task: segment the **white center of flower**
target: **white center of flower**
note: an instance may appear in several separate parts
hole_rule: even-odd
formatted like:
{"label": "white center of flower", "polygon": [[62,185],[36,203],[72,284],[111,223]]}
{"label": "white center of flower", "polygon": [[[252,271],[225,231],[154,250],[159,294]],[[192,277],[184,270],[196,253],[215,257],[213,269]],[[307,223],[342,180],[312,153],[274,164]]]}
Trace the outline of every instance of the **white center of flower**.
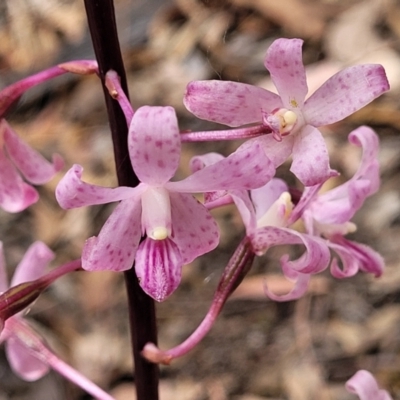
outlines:
{"label": "white center of flower", "polygon": [[298,120],[298,116],[296,112],[289,110],[285,108],[281,108],[270,114],[268,113],[263,113],[263,124],[270,129],[276,140],[281,141],[283,136],[290,134]]}
{"label": "white center of flower", "polygon": [[283,118],[282,126],[284,127],[288,126],[292,126],[296,123],[297,119],[297,117],[296,113],[290,110],[288,110],[283,114]]}
{"label": "white center of flower", "polygon": [[141,195],[142,211],[142,231],[147,234],[147,236],[154,240],[163,240],[171,235],[171,209],[169,191],[162,187],[150,187]]}
{"label": "white center of flower", "polygon": [[291,213],[293,209],[293,205],[290,194],[287,192],[283,192],[280,196],[271,206],[268,210],[262,217],[257,220],[257,228],[268,226],[285,227]]}
{"label": "white center of flower", "polygon": [[168,236],[168,230],[164,227],[157,227],[153,229],[153,230],[149,236],[150,236],[155,240],[163,240],[167,238]]}

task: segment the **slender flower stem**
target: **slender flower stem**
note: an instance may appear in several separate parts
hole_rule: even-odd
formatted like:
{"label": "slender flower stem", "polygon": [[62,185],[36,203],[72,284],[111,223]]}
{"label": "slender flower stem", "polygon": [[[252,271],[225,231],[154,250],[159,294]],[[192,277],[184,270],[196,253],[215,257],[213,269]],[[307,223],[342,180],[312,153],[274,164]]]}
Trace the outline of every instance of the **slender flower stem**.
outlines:
{"label": "slender flower stem", "polygon": [[181,133],[180,137],[182,142],[190,142],[211,141],[228,140],[247,139],[259,136],[265,134],[271,133],[270,129],[262,125],[259,125],[245,128],[224,130],[182,133]]}
{"label": "slender flower stem", "polygon": [[62,360],[45,345],[43,341],[35,331],[21,318],[17,316],[9,319],[6,325],[6,331],[4,337],[8,339],[18,340],[31,354],[49,366],[69,380],[99,400],[113,400],[115,399],[76,370]]}
{"label": "slender flower stem", "polygon": [[[105,76],[108,71],[113,70],[117,73],[120,79],[122,89],[128,99],[129,99],[125,72],[121,55],[116,26],[113,0],[96,1],[90,0],[85,0],[85,6],[94,48],[99,67],[99,74],[102,81],[113,141],[116,166],[119,184],[123,186],[137,186],[139,182],[132,169],[129,156],[127,138],[128,128],[123,111],[117,102],[110,96],[105,84]],[[124,273],[128,297],[130,322],[135,369],[135,377],[137,400],[158,400],[158,389],[159,371],[157,366],[150,363],[142,357],[140,353],[147,341],[157,343],[157,334],[154,301],[142,291],[140,287],[133,267]]]}
{"label": "slender flower stem", "polygon": [[1,119],[15,101],[26,91],[31,88],[46,81],[69,72],[81,74],[97,73],[97,64],[90,60],[76,60],[51,67],[45,70],[16,82],[6,87],[0,91],[0,117]]}
{"label": "slender flower stem", "polygon": [[152,343],[147,343],[142,353],[148,360],[157,363],[169,364],[175,358],[180,357],[186,354],[191,350],[202,340],[212,327],[221,311],[223,306],[230,295],[237,287],[241,282],[251,267],[255,256],[249,240],[246,236],[238,246],[228,263],[221,278],[213,299],[212,303],[206,315],[203,320],[190,337],[179,345],[169,350],[165,351],[158,349],[156,345]]}

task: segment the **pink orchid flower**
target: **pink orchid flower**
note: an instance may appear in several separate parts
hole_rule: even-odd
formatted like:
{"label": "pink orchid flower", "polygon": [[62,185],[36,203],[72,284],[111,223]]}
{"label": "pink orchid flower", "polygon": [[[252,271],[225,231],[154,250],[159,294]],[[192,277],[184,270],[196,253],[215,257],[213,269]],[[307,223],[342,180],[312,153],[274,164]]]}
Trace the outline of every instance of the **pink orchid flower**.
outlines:
{"label": "pink orchid flower", "polygon": [[[51,368],[79,386],[99,400],[115,400],[110,395],[62,360],[48,348],[44,341],[24,317],[24,310],[6,319],[0,337],[0,343],[5,343],[6,356],[14,373],[26,381],[36,381],[48,373]],[[7,276],[2,244],[0,241],[0,292],[4,292],[9,288],[26,282],[30,282],[45,276],[45,269],[50,261],[54,259],[54,254],[43,242],[36,242],[31,245],[18,265],[9,286]],[[55,278],[77,269],[81,263],[74,261],[59,267],[59,273],[55,269],[47,275]]]}
{"label": "pink orchid flower", "polygon": [[[84,183],[81,179],[82,167],[74,165],[59,184],[56,190],[56,196],[60,205],[65,209],[97,204],[102,204],[115,201],[121,201],[106,222],[98,236],[88,239],[83,249],[82,267],[87,270],[102,270],[123,271],[131,268],[134,261],[136,273],[144,291],[158,301],[162,301],[174,291],[180,282],[182,265],[189,263],[199,256],[214,249],[219,241],[219,233],[216,223],[207,209],[193,197],[192,193],[231,189],[249,189],[263,185],[274,176],[275,170],[259,144],[255,143],[245,149],[240,149],[225,159],[198,172],[179,182],[170,182],[179,165],[181,144],[175,111],[170,107],[145,107],[138,108],[133,117],[129,128],[128,143],[132,166],[141,183],[136,187],[105,188]],[[139,244],[140,240],[144,235],[148,236]]]}
{"label": "pink orchid flower", "polygon": [[[6,320],[4,328],[0,336],[0,342],[5,342],[6,355],[11,367],[16,374],[26,381],[34,381],[44,376],[49,370],[49,366],[37,357],[30,354],[28,347],[24,344],[24,340],[29,340],[29,337],[24,338],[24,329],[18,329],[19,324],[25,328],[26,324],[23,319],[23,311]],[[53,253],[43,242],[37,242],[30,246],[30,247],[17,267],[10,284],[10,287],[39,278],[44,274],[44,270],[47,265],[54,257]],[[9,287],[7,283],[6,269],[3,252],[3,246],[0,242],[0,292],[6,291]]]}
{"label": "pink orchid flower", "polygon": [[53,163],[49,162],[37,152],[19,138],[17,134],[10,127],[4,119],[0,123],[0,205],[6,212],[20,212],[38,200],[39,196],[36,190],[30,185],[25,182],[22,177],[27,181],[35,185],[40,185],[45,183],[52,179],[56,173],[62,169],[63,165],[63,161],[59,155],[53,155]]}
{"label": "pink orchid flower", "polygon": [[[328,267],[330,258],[329,250],[324,240],[312,235],[301,233],[288,227],[293,222],[291,216],[296,214],[298,219],[300,215],[293,207],[287,185],[283,180],[274,178],[262,187],[250,190],[250,194],[243,190],[234,190],[206,193],[205,198],[210,209],[228,202],[227,197],[234,201],[243,220],[246,230],[246,234],[250,241],[255,254],[261,256],[270,248],[279,245],[302,245],[306,250],[298,260],[290,260],[288,255],[283,256],[280,261],[285,276],[296,283],[293,288],[287,295],[277,296],[265,288],[267,295],[275,301],[286,301],[300,298],[307,290],[311,275],[322,271]],[[198,170],[214,163],[224,157],[216,153],[210,153],[206,155],[194,157],[191,161],[192,172]]]}
{"label": "pink orchid flower", "polygon": [[264,63],[279,94],[278,95],[262,88],[242,83],[226,81],[197,81],[189,83],[184,100],[186,108],[200,118],[224,124],[233,127],[249,124],[262,124],[273,133],[256,139],[262,143],[267,155],[277,168],[292,154],[293,159],[291,170],[305,186],[312,186],[323,182],[337,173],[330,169],[328,154],[324,140],[317,127],[340,121],[372,101],[390,88],[383,67],[379,65],[372,64],[349,67],[334,75],[305,101],[308,90],[304,65],[302,61],[302,39],[279,39],[274,41],[267,51]]}
{"label": "pink orchid flower", "polygon": [[321,194],[317,194],[315,190],[313,195],[308,197],[307,203],[304,207],[302,217],[310,234],[321,236],[327,239],[327,245],[338,255],[342,262],[343,268],[341,269],[336,258],[331,261],[331,274],[337,278],[343,278],[353,276],[360,270],[381,276],[384,264],[382,257],[368,246],[345,239],[344,235],[356,231],[356,226],[350,220],[368,197],[375,193],[378,189],[380,184],[378,159],[379,141],[375,132],[369,127],[363,126],[349,133],[349,141],[353,144],[362,148],[363,153],[359,169],[352,178],[340,186]]}
{"label": "pink orchid flower", "polygon": [[380,389],[373,375],[369,372],[365,370],[359,370],[355,375],[346,382],[346,388],[348,392],[355,394],[359,397],[360,400],[393,400],[389,393],[385,390]]}

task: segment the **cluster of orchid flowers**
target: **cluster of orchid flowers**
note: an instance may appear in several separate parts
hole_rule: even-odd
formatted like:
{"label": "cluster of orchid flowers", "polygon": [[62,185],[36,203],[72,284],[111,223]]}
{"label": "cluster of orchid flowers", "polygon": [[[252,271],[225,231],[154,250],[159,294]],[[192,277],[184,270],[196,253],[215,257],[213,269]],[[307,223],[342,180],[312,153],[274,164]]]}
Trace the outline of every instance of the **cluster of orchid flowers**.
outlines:
{"label": "cluster of orchid flowers", "polygon": [[[226,300],[251,267],[254,257],[265,254],[270,247],[281,245],[301,245],[304,249],[300,258],[292,259],[287,254],[280,259],[283,275],[295,283],[289,293],[278,296],[265,286],[266,295],[276,301],[295,300],[305,294],[312,276],[329,268],[335,278],[354,276],[359,270],[381,276],[384,264],[381,256],[369,247],[344,238],[356,228],[351,219],[367,198],[379,189],[378,137],[370,127],[362,126],[348,134],[350,143],[361,148],[362,156],[358,170],[350,180],[331,190],[321,193],[322,184],[339,174],[330,167],[327,148],[318,127],[339,121],[361,108],[390,88],[381,65],[363,65],[347,68],[332,77],[306,100],[308,90],[302,56],[302,41],[298,39],[277,39],[270,45],[264,63],[279,94],[244,83],[221,81],[199,81],[189,83],[184,99],[186,108],[199,118],[227,125],[229,129],[217,131],[180,133],[175,109],[168,107],[143,106],[133,111],[114,71],[107,72],[106,85],[111,96],[119,102],[129,128],[128,145],[132,167],[141,183],[135,187],[102,187],[82,181],[83,166],[73,165],[57,185],[55,196],[63,209],[115,202],[119,202],[97,236],[87,239],[80,260],[58,268],[63,272],[44,274],[43,267],[53,256],[43,243],[35,243],[15,272],[12,284],[24,290],[12,292],[18,306],[10,312],[8,302],[0,304],[4,327],[0,340],[7,342],[7,356],[14,370],[25,379],[33,380],[43,376],[51,366],[70,378],[99,398],[110,399],[107,394],[88,386],[83,377],[72,374],[60,359],[48,356],[50,351],[22,317],[23,308],[33,300],[32,295],[40,283],[41,290],[62,274],[81,268],[88,271],[126,271],[134,266],[141,288],[156,301],[165,301],[180,284],[182,267],[218,246],[220,229],[209,210],[234,203],[243,220],[245,236],[225,268],[208,314],[191,337],[175,348],[163,352],[150,342],[143,349],[143,356],[153,362],[167,363],[191,350],[211,327]],[[21,211],[38,200],[38,193],[28,182],[37,185],[49,181],[64,165],[57,154],[51,164],[23,142],[7,123],[2,119],[0,158],[0,207],[9,212]],[[0,92],[0,114],[4,115],[9,106],[30,87],[66,72],[85,74],[97,72],[97,63],[85,60],[62,64],[14,84]],[[180,164],[181,144],[187,141],[248,139],[227,157],[214,153],[193,157],[190,165],[192,174],[181,181],[172,180]],[[367,371],[359,371],[348,383],[348,389],[364,400],[389,399],[389,394],[379,390],[373,377]],[[301,196],[275,175],[276,169],[291,157],[291,170],[304,187]],[[0,271],[0,290],[8,297],[4,271]],[[205,195],[202,203],[194,197],[195,192]]]}

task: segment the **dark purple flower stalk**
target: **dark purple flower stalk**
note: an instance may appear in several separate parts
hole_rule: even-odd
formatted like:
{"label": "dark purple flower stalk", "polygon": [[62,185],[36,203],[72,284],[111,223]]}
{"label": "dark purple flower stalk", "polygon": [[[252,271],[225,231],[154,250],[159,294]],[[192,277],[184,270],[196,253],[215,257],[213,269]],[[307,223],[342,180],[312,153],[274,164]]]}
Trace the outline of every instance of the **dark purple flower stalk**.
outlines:
{"label": "dark purple flower stalk", "polygon": [[[134,268],[125,271],[125,278],[128,296],[132,341],[135,365],[135,379],[137,396],[137,400],[158,400],[158,386],[159,374],[157,366],[150,363],[141,356],[140,352],[148,341],[157,342],[157,335],[155,315],[155,308],[153,300],[143,292],[138,283]],[[99,66],[99,74],[103,84],[105,80],[105,74],[110,70],[114,70],[121,79],[121,87],[129,98],[124,68],[117,33],[113,1],[109,0],[97,1],[85,0],[86,11],[94,48]],[[113,141],[117,174],[120,185],[133,187],[138,185],[139,181],[132,169],[129,156],[127,136],[128,130],[124,114],[118,103],[110,96],[107,87],[103,86]]]}

